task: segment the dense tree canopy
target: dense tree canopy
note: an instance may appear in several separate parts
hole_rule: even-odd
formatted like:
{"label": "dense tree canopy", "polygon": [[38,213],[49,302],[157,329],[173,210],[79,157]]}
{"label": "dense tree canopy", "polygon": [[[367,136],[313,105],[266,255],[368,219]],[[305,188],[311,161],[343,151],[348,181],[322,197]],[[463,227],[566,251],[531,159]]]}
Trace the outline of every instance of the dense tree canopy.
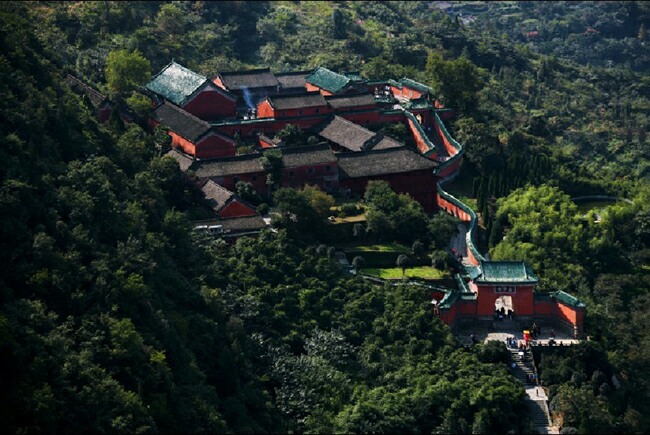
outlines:
{"label": "dense tree canopy", "polygon": [[[567,289],[587,302],[586,325],[591,341],[541,362],[541,377],[549,388],[551,411],[562,414],[567,427],[582,432],[648,432],[648,266],[650,238],[648,182],[648,55],[643,31],[650,25],[650,10],[644,2],[499,2],[454,4],[455,12],[443,12],[432,2],[86,2],[4,2],[0,7],[0,77],[3,84],[0,165],[0,427],[7,432],[284,432],[515,433],[529,430],[522,416],[524,389],[507,371],[499,345],[460,348],[447,328],[430,313],[429,294],[412,286],[381,286],[344,275],[332,257],[325,218],[333,202],[322,191],[281,189],[281,157],[270,151],[264,158],[273,205],[275,230],[231,244],[191,230],[190,221],[203,213],[202,192],[183,177],[175,160],[159,157],[160,139],[138,125],[98,124],[91,109],[61,81],[67,71],[125,101],[135,115],[146,114],[144,99],[131,92],[172,59],[209,77],[219,71],[271,66],[274,72],[325,67],[377,79],[410,77],[434,88],[437,98],[460,115],[447,125],[464,146],[476,180],[474,194],[493,259],[526,259],[542,277],[542,290]],[[354,226],[355,239],[421,243],[435,250],[431,260],[445,266],[445,247],[457,223],[452,217],[427,216],[418,203],[380,183],[368,184],[366,225]],[[568,197],[599,192],[627,198],[599,215],[579,213]],[[306,139],[296,128],[285,133],[297,146]],[[237,193],[252,193],[241,184]]]}

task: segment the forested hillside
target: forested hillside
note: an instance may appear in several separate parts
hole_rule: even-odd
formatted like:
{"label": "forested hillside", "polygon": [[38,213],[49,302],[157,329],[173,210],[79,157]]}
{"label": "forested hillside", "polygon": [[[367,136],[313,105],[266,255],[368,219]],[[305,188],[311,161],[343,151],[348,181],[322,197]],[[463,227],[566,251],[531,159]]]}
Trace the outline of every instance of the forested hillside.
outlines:
{"label": "forested hillside", "polygon": [[[548,290],[567,289],[587,302],[588,342],[541,362],[553,410],[563,415],[565,426],[586,433],[645,433],[650,428],[648,319],[650,252],[649,124],[650,84],[646,27],[650,26],[650,10],[645,2],[455,2],[456,13],[436,2],[5,2],[0,5],[0,80],[1,86],[0,161],[0,428],[4,432],[182,432],[250,432],[528,433],[531,429],[523,414],[523,388],[507,370],[508,353],[499,346],[485,345],[463,348],[430,310],[428,293],[413,286],[381,286],[341,274],[324,237],[285,228],[231,245],[191,232],[189,220],[203,201],[201,191],[184,179],[176,161],[160,157],[155,136],[137,123],[125,124],[117,117],[100,125],[86,103],[63,83],[70,71],[138,114],[145,110],[132,82],[110,87],[110,55],[133,55],[147,78],[173,60],[203,74],[266,66],[276,71],[307,70],[321,65],[336,70],[358,70],[365,78],[412,78],[432,86],[441,101],[457,112],[449,130],[467,149],[463,168],[474,187],[468,198],[480,214],[485,245],[495,259],[524,259],[537,269]],[[569,197],[587,194],[605,194],[630,199],[609,209],[596,224],[593,212],[583,217]],[[301,202],[290,190],[282,193],[288,201]]]}

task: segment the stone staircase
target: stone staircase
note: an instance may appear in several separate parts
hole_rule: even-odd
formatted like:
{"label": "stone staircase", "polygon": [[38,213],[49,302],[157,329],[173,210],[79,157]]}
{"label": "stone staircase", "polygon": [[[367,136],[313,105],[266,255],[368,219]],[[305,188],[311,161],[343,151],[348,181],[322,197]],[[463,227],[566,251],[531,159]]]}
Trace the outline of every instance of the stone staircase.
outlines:
{"label": "stone staircase", "polygon": [[524,361],[521,361],[518,355],[519,349],[513,348],[508,348],[511,354],[512,360],[517,364],[513,372],[513,373],[517,379],[525,385],[533,385],[528,383],[528,375],[532,375],[534,373],[534,369],[532,361],[532,355],[527,351]]}
{"label": "stone staircase", "polygon": [[[545,399],[536,400],[528,394],[526,396],[526,402],[530,417],[540,433],[554,433],[551,423],[547,405]],[[512,374],[526,387],[535,387],[536,385],[528,382],[528,375],[534,374],[534,367],[531,352],[526,352],[523,362],[519,356],[519,349],[515,348],[509,348],[512,359],[516,364]],[[495,322],[496,324],[505,322]]]}
{"label": "stone staircase", "polygon": [[548,415],[547,410],[547,406],[545,400],[527,400],[526,402],[530,417],[538,429],[544,428],[545,429],[544,433],[547,433],[546,429],[550,424]]}
{"label": "stone staircase", "polygon": [[513,320],[503,319],[505,320],[497,320],[493,321],[493,331],[521,331],[522,329],[520,326],[519,321]]}

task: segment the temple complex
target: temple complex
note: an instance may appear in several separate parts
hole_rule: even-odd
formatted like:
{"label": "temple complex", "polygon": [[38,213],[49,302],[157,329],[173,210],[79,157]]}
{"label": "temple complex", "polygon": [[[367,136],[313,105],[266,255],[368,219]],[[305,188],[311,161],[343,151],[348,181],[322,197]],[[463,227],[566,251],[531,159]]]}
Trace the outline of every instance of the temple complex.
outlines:
{"label": "temple complex", "polygon": [[[474,240],[477,227],[476,215],[472,209],[445,191],[442,186],[457,175],[462,163],[463,149],[447,132],[443,122],[454,114],[438,102],[431,88],[410,79],[375,81],[364,80],[356,73],[338,73],[323,67],[314,70],[275,74],[268,68],[255,70],[217,73],[210,80],[173,62],[160,71],[145,87],[150,94],[154,108],[151,125],[164,125],[172,139],[172,150],[168,155],[178,160],[183,171],[193,171],[216,213],[233,226],[237,218],[257,222],[254,209],[233,194],[239,181],[249,182],[259,195],[268,196],[267,178],[270,170],[262,164],[263,151],[277,148],[281,162],[280,186],[297,188],[313,184],[328,192],[362,196],[369,180],[386,180],[397,193],[406,193],[419,202],[427,213],[442,211],[452,214],[468,225],[463,271],[455,276],[456,288],[435,287],[431,294],[433,311],[444,323],[453,326],[463,322],[500,319],[543,322],[568,331],[577,338],[583,335],[584,304],[564,291],[538,293],[535,288],[539,281],[533,270],[522,261],[488,261],[478,251]],[[289,124],[297,125],[317,138],[317,143],[287,146],[275,135]],[[408,146],[391,137],[371,131],[367,126],[401,122],[410,134],[414,146]],[[238,155],[236,144],[241,139],[257,144],[255,152]]]}

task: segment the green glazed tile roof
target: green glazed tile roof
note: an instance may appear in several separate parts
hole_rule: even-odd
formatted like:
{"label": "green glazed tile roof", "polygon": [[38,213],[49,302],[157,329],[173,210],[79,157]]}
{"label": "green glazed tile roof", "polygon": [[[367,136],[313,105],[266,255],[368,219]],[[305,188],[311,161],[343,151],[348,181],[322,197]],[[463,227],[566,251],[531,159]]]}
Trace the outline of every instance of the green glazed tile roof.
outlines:
{"label": "green glazed tile roof", "polygon": [[454,276],[458,289],[463,292],[468,292],[470,291],[466,283],[459,273],[454,275]]}
{"label": "green glazed tile roof", "polygon": [[433,94],[433,90],[430,87],[423,84],[407,78],[401,78],[400,81],[402,85],[419,91],[425,93],[429,92],[427,93]]}
{"label": "green glazed tile roof", "polygon": [[358,71],[355,71],[351,72],[343,72],[342,74],[348,78],[354,81],[363,81],[363,79]]}
{"label": "green glazed tile roof", "polygon": [[419,99],[414,99],[410,100],[405,104],[404,105],[405,108],[410,109],[420,109],[434,107],[428,101],[422,98],[417,98]]}
{"label": "green glazed tile roof", "polygon": [[534,283],[538,282],[538,278],[530,268],[522,261],[480,261],[480,268],[481,272],[474,282],[483,283]]}
{"label": "green glazed tile roof", "polygon": [[462,292],[460,295],[461,300],[463,300],[474,301],[478,299],[478,294],[470,291],[466,291],[468,292]]}
{"label": "green glazed tile roof", "polygon": [[460,295],[460,292],[454,291],[450,291],[439,301],[438,305],[439,309],[450,309],[457,300]]}
{"label": "green glazed tile roof", "polygon": [[480,268],[477,266],[465,266],[465,270],[466,274],[470,279],[474,281],[475,280],[480,276],[481,272]]}
{"label": "green glazed tile roof", "polygon": [[202,85],[206,82],[207,78],[188,69],[174,62],[172,62],[155,76],[145,87],[149,90],[161,96],[179,106]]}
{"label": "green glazed tile roof", "polygon": [[386,82],[390,85],[396,87],[400,89],[402,88],[402,84],[392,79],[390,79]]}
{"label": "green glazed tile roof", "polygon": [[552,296],[557,300],[569,306],[576,308],[581,308],[585,307],[585,304],[572,295],[561,290],[552,293]]}
{"label": "green glazed tile roof", "polygon": [[334,72],[324,67],[320,67],[305,78],[306,82],[310,83],[322,89],[335,93],[341,90],[351,82],[350,78]]}

